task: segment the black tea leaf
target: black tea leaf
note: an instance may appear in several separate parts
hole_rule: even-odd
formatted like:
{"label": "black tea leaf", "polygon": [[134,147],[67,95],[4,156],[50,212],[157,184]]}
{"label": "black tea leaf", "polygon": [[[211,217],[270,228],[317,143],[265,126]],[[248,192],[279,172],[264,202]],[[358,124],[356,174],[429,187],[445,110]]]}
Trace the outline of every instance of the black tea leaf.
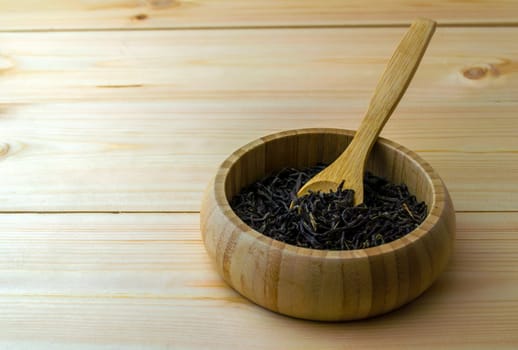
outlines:
{"label": "black tea leaf", "polygon": [[[367,172],[364,177],[364,203],[354,207],[354,191],[345,189],[342,183],[336,191],[329,193],[313,192],[300,198],[296,195],[301,186],[325,167],[323,164],[305,169],[285,168],[245,188],[231,200],[231,206],[236,214],[250,227],[274,239],[296,246],[326,250],[347,250],[360,249],[377,246],[398,239],[415,229],[427,217],[427,205],[423,202],[418,202],[414,196],[410,194],[406,185],[398,185],[390,183],[385,179]],[[289,207],[293,200],[293,207]]]}

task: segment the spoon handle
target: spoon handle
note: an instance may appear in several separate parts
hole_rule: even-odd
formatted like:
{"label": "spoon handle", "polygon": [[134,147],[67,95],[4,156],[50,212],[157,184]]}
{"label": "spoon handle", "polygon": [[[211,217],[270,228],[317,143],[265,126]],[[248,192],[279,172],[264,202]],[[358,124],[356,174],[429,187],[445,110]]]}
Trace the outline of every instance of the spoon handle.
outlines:
{"label": "spoon handle", "polygon": [[435,22],[428,19],[416,19],[412,24],[396,49],[375,89],[365,116],[355,135],[354,139],[349,146],[349,156],[354,155],[355,159],[348,159],[349,162],[365,162],[367,156],[385,124],[398,104],[414,75],[435,30]]}

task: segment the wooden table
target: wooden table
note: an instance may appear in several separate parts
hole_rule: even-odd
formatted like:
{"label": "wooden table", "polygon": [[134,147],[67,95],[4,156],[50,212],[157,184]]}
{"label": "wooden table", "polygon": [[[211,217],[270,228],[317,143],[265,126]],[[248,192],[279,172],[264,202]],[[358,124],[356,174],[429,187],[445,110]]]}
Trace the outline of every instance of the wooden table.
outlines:
{"label": "wooden table", "polygon": [[[321,1],[308,0],[190,1],[156,0],[22,1],[0,3],[0,349],[164,349],[168,348],[253,349],[464,348],[509,348],[518,346],[518,4],[514,1]],[[406,27],[415,16],[428,16],[439,21],[439,28],[408,91],[382,135],[411,148],[434,166],[450,189],[457,212],[457,243],[450,267],[427,293],[411,304],[391,314],[361,322],[319,324],[276,315],[249,302],[225,285],[211,266],[200,239],[198,210],[202,191],[218,164],[233,150],[254,138],[280,130],[305,127],[357,128],[375,84]]]}

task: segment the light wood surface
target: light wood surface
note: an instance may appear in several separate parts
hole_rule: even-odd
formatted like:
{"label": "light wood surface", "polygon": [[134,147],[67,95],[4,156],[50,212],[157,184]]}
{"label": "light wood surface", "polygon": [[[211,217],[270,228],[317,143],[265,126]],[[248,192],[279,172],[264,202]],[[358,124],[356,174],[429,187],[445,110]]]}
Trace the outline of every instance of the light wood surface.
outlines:
{"label": "light wood surface", "polygon": [[12,1],[2,0],[0,4],[0,10],[3,16],[0,25],[0,30],[27,31],[32,29],[45,30],[133,29],[173,28],[264,27],[278,26],[282,27],[299,26],[366,26],[408,25],[417,15],[436,19],[440,25],[518,25],[518,4],[511,0],[479,0],[475,2],[465,1],[437,0],[416,1],[402,0],[389,1],[381,0],[323,0],[319,1],[305,0],[249,0],[245,1],[223,0],[50,0],[43,1],[35,0]]}
{"label": "light wood surface", "polygon": [[384,316],[361,322],[323,323],[301,321],[270,312],[244,299],[225,284],[211,266],[199,233],[199,214],[173,214],[0,214],[0,299],[2,306],[0,317],[0,343],[1,347],[60,349],[70,348],[89,349],[116,349],[122,346],[129,349],[204,348],[228,349],[229,342],[242,348],[263,349],[310,348],[327,349],[360,348],[380,348],[399,349],[407,347],[438,348],[512,348],[518,341],[516,330],[518,301],[518,267],[516,263],[518,213],[458,213],[457,218],[457,241],[450,266],[428,292],[404,308]]}
{"label": "light wood surface", "polygon": [[[0,82],[0,156],[2,160],[2,185],[0,189],[0,211],[198,211],[201,194],[217,166],[229,153],[253,139],[280,130],[309,127],[330,127],[357,128],[379,76],[405,28],[357,29],[190,31],[16,33],[0,33],[2,72]],[[515,59],[518,55],[518,28],[439,28],[409,89],[382,135],[415,150],[436,169],[447,184],[457,210],[518,210],[516,173],[518,169],[518,122],[516,118],[518,83]],[[317,50],[307,42],[319,44]]]}
{"label": "light wood surface", "polygon": [[337,157],[332,163],[304,184],[297,194],[300,197],[311,192],[323,192],[336,191],[340,184],[345,183],[344,188],[354,190],[354,205],[363,204],[363,181],[366,162],[370,151],[380,133],[404,94],[418,67],[424,53],[435,30],[436,23],[428,19],[416,19],[405,34],[389,61],[374,91],[365,115],[355,134],[354,138],[344,152]]}
{"label": "light wood surface", "polygon": [[[229,1],[22,0],[0,2],[0,181],[0,345],[0,349],[242,349],[475,348],[515,348],[518,343],[518,263],[516,259],[518,223],[518,82],[517,1],[309,1],[271,0]],[[234,292],[219,278],[203,248],[198,225],[201,194],[218,165],[228,154],[251,140],[281,130],[310,127],[357,128],[377,80],[410,20],[421,15],[436,19],[440,26],[404,99],[382,134],[417,152],[437,170],[449,188],[457,213],[457,236],[452,262],[438,281],[424,295],[398,311],[363,322],[320,324],[283,317],[256,306]],[[137,211],[132,214],[99,213]]]}

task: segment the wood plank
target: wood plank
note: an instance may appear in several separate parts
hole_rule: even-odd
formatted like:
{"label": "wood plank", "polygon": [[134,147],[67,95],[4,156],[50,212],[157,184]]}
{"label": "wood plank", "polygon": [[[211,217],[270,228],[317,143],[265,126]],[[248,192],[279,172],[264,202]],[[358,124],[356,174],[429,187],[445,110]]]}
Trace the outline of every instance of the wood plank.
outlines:
{"label": "wood plank", "polygon": [[432,1],[410,1],[350,0],[346,1],[332,0],[317,1],[303,0],[252,0],[237,2],[230,0],[200,0],[195,2],[186,0],[92,0],[85,1],[53,0],[43,2],[35,0],[14,1],[0,1],[0,10],[2,14],[1,30],[30,30],[34,29],[49,30],[94,29],[186,28],[199,27],[289,26],[396,25],[408,24],[414,17],[430,17],[438,21],[440,25],[469,24],[501,25],[502,24],[518,24],[518,4],[513,1],[500,0],[496,1],[484,0],[472,2],[440,0]]}
{"label": "wood plank", "polygon": [[[257,137],[276,131],[301,127],[331,127],[356,128],[378,77],[404,29],[369,29],[187,31],[48,33],[0,33],[0,167],[2,182],[0,189],[0,211],[198,211],[202,191],[219,163],[233,150]],[[518,210],[516,177],[518,173],[517,65],[514,58],[518,56],[517,28],[439,28],[409,90],[382,135],[417,151],[436,168],[450,189],[457,210]]]}
{"label": "wood plank", "polygon": [[362,322],[332,323],[307,322],[276,315],[245,300],[224,284],[212,268],[200,240],[197,214],[20,214],[0,215],[0,299],[3,306],[0,315],[0,347],[65,349],[69,348],[114,349],[121,346],[128,349],[201,348],[228,348],[230,343],[241,349],[296,348],[342,349],[347,348],[462,348],[511,347],[518,344],[518,261],[515,253],[518,248],[518,213],[459,213],[458,218],[458,236],[453,260],[447,271],[430,290],[410,305],[387,315]]}

